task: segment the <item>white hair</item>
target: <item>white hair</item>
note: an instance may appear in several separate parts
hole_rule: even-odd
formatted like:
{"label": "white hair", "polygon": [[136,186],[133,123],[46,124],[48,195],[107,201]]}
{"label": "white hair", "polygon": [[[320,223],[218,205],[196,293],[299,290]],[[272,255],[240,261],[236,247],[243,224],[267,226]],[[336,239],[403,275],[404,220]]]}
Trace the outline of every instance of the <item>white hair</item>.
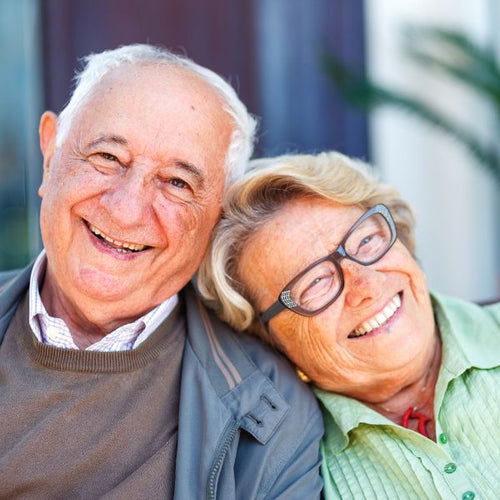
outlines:
{"label": "white hair", "polygon": [[56,143],[57,148],[61,145],[67,135],[77,111],[89,94],[107,73],[123,64],[174,64],[185,68],[198,75],[211,86],[225,102],[224,110],[234,119],[234,125],[225,159],[226,187],[242,175],[252,154],[257,122],[248,111],[237,95],[233,87],[217,74],[209,69],[199,65],[189,58],[175,54],[164,48],[145,44],[133,44],[95,54],[91,54],[83,58],[84,66],[82,70],[75,75],[76,86],[68,103],[59,115]]}

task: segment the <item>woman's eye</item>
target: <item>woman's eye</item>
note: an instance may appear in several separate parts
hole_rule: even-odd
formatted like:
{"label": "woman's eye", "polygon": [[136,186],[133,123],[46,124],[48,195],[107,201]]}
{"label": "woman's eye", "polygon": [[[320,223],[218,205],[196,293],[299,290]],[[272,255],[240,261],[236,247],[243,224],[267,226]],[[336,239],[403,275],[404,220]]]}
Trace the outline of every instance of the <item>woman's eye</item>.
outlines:
{"label": "woman's eye", "polygon": [[379,244],[379,235],[376,233],[372,233],[367,235],[360,239],[358,244],[357,245],[357,249],[355,254],[362,252],[371,251],[369,250],[375,247]]}
{"label": "woman's eye", "polygon": [[370,235],[365,237],[361,240],[359,247],[360,245],[360,247],[369,243],[373,237],[374,236]]}
{"label": "woman's eye", "polygon": [[310,289],[319,284],[324,278],[319,277],[317,278],[316,278],[310,283],[308,288]]}
{"label": "woman's eye", "polygon": [[384,242],[383,236],[377,233],[373,233],[363,237],[359,242],[355,248],[355,251],[351,251],[349,248],[349,253],[360,258],[364,258],[373,254],[377,252]]}
{"label": "woman's eye", "polygon": [[320,298],[327,293],[333,285],[334,276],[330,274],[329,275],[319,276],[313,279],[300,294],[300,303],[303,305]]}

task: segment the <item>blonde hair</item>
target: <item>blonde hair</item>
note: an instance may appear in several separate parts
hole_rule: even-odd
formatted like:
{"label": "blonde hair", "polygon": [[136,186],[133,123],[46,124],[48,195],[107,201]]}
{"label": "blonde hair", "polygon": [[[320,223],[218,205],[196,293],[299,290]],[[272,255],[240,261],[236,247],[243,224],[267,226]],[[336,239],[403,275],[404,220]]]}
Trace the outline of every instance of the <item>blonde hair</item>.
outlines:
{"label": "blonde hair", "polygon": [[239,258],[248,238],[269,221],[284,204],[297,197],[312,196],[347,205],[354,205],[367,209],[379,203],[385,204],[393,215],[399,239],[414,256],[414,217],[411,209],[394,188],[378,181],[368,165],[336,152],[326,152],[316,155],[288,155],[251,161],[248,173],[228,189],[223,205],[223,215],[212,236],[211,244],[203,260],[198,274],[197,283],[203,298],[207,305],[216,311],[220,318],[237,330],[247,330],[269,343],[273,342],[252,305],[252,291],[240,280],[238,266]]}

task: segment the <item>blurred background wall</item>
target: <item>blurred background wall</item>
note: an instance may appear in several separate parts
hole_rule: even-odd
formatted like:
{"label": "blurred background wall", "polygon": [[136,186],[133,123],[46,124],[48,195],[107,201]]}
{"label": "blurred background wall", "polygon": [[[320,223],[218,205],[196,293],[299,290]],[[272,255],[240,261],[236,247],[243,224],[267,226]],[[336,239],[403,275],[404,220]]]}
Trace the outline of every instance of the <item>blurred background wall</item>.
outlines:
{"label": "blurred background wall", "polygon": [[[416,211],[418,220],[417,235],[417,252],[432,288],[464,298],[481,299],[500,295],[500,186],[466,151],[462,145],[423,122],[392,108],[382,108],[372,113],[369,121],[370,155],[372,162],[381,169],[383,177],[396,186]],[[409,24],[443,27],[459,31],[484,47],[491,47],[498,57],[500,53],[500,2],[496,0],[420,0],[416,2],[402,2],[398,0],[365,0],[367,63],[368,73],[375,81],[418,97],[463,126],[474,131],[481,139],[499,145],[499,123],[490,106],[468,88],[442,76],[437,72],[427,71],[407,58],[401,47],[401,29]]]}
{"label": "blurred background wall", "polygon": [[232,83],[252,113],[260,117],[260,133],[255,155],[272,155],[294,151],[312,152],[332,148],[371,162],[383,178],[396,185],[415,207],[418,217],[418,252],[432,288],[474,300],[500,295],[500,273],[499,186],[481,170],[459,144],[422,123],[395,110],[383,108],[367,115],[345,102],[325,72],[321,62],[323,53],[331,53],[370,78],[416,93],[476,127],[485,140],[496,141],[498,126],[487,105],[456,85],[433,77],[411,65],[400,49],[400,30],[408,22],[458,27],[484,45],[500,48],[494,20],[498,18],[498,0],[454,0],[404,2],[390,0],[115,0],[2,0],[0,7],[0,60],[2,64],[0,123],[0,270],[25,265],[41,248],[38,227],[38,187],[41,177],[41,156],[38,150],[37,125],[41,111],[47,108],[59,112],[68,100],[78,59],[91,52],[135,42],[156,43],[185,54],[222,75]]}

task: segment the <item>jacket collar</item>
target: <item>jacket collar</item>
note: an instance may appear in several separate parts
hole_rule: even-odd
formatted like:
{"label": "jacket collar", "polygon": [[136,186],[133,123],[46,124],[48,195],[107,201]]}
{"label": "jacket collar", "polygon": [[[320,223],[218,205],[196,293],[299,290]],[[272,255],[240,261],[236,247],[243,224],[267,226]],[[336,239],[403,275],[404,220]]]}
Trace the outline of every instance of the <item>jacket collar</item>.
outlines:
{"label": "jacket collar", "polygon": [[17,305],[29,286],[30,277],[33,264],[32,263],[21,271],[12,271],[4,273],[0,276],[0,344],[3,339],[3,337],[17,306]]}
{"label": "jacket collar", "polygon": [[184,288],[184,296],[186,304],[188,339],[209,380],[219,399],[239,425],[263,444],[268,441],[282,421],[289,409],[289,405],[271,382],[254,363],[243,349],[238,339],[238,335],[205,308],[191,285]]}

